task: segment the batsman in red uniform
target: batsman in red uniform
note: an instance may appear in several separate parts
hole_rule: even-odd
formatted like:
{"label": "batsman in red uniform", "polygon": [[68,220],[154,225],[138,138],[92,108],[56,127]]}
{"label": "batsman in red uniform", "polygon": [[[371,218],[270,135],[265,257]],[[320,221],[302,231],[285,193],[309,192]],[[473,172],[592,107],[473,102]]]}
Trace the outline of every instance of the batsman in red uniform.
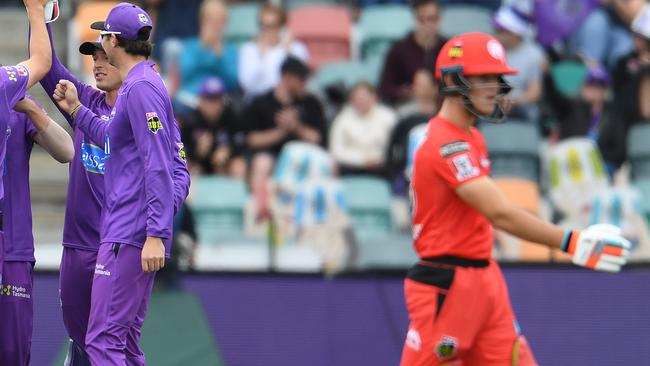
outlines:
{"label": "batsman in red uniform", "polygon": [[466,33],[451,39],[444,45],[438,57],[435,71],[444,99],[439,113],[429,123],[426,137],[416,152],[412,181],[414,246],[421,260],[410,270],[405,281],[405,294],[410,323],[402,355],[401,366],[463,365],[468,366],[528,366],[537,364],[519,328],[509,300],[507,287],[498,265],[491,257],[494,227],[526,240],[561,249],[572,255],[574,263],[592,269],[616,272],[625,264],[630,244],[621,236],[618,228],[607,224],[594,225],[583,231],[568,231],[545,222],[508,202],[490,178],[490,163],[485,142],[480,132],[473,126],[478,119],[488,122],[502,122],[505,118],[503,98],[510,88],[501,76],[518,72],[507,65],[504,47],[495,39],[483,33]]}

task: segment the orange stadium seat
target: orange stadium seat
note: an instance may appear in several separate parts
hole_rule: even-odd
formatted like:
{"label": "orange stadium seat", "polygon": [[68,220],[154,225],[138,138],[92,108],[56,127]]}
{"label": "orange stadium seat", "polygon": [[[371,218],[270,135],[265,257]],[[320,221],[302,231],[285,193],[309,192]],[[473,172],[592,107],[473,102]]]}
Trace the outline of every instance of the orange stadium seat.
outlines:
{"label": "orange stadium seat", "polygon": [[[538,187],[536,183],[525,179],[509,178],[496,178],[495,182],[502,192],[504,193],[508,200],[517,206],[535,215],[539,215],[540,201],[540,195]],[[497,235],[503,240],[507,240],[509,245],[518,245],[518,256],[512,259],[523,261],[549,261],[552,256],[551,250],[544,246],[525,241],[506,235],[501,234]]]}
{"label": "orange stadium seat", "polygon": [[350,48],[351,20],[348,12],[344,7],[325,5],[315,5],[296,8],[289,13],[288,27],[294,37],[305,44],[310,53],[309,64],[313,70],[317,70],[322,64],[350,59]]}
{"label": "orange stadium seat", "polygon": [[[92,1],[79,4],[75,17],[76,23],[76,32],[79,44],[88,41],[96,41],[100,32],[89,27],[94,22],[105,19],[112,8],[121,2],[117,1]],[[92,59],[89,57],[83,57],[83,70],[87,73],[92,74]]]}

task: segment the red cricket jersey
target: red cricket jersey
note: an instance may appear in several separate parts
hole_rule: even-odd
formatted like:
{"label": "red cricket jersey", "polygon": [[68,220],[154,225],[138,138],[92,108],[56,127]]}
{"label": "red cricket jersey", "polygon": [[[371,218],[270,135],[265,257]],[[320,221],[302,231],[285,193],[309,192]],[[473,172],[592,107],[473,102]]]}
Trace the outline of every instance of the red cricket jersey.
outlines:
{"label": "red cricket jersey", "polygon": [[468,133],[440,116],[436,116],[429,123],[426,137],[415,153],[413,173],[411,183],[413,212],[413,237],[416,251],[421,258],[444,256],[456,256],[468,259],[491,259],[493,236],[491,224],[483,215],[462,200],[455,191],[458,186],[474,179],[490,175],[490,164],[484,138],[474,126]]}

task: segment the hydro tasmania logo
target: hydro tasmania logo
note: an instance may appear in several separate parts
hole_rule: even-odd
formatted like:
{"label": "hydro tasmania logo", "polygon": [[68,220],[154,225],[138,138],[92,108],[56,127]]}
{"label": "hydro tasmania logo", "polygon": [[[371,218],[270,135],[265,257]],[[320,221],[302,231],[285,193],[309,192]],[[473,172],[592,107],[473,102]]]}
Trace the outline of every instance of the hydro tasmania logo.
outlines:
{"label": "hydro tasmania logo", "polygon": [[9,284],[7,285],[0,285],[0,296],[17,297],[19,298],[30,299],[31,295],[28,290],[24,287]]}

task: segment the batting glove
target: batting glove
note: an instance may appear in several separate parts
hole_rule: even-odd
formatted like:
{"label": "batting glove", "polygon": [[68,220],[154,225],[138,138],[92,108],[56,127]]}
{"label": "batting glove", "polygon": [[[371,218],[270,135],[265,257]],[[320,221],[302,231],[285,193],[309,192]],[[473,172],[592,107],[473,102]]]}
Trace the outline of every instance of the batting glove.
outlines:
{"label": "batting glove", "polygon": [[606,224],[595,224],[582,231],[567,231],[561,249],[571,255],[573,263],[577,265],[596,270],[610,272],[619,272],[621,268],[626,262],[629,255],[630,244],[629,241],[622,237],[620,229],[614,225]]}

